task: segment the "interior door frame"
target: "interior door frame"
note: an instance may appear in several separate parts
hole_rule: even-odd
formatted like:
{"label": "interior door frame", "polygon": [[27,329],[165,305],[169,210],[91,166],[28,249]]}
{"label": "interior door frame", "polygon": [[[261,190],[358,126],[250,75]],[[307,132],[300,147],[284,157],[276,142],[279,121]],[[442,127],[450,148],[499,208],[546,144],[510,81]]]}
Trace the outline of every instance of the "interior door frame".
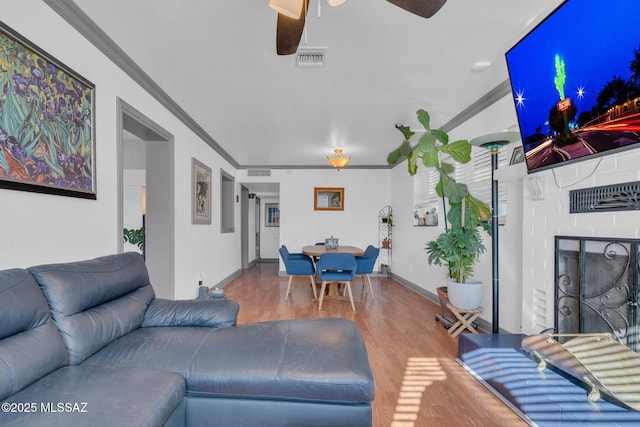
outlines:
{"label": "interior door frame", "polygon": [[146,251],[147,259],[147,267],[153,284],[155,276],[157,284],[153,287],[159,297],[175,299],[175,226],[174,209],[175,205],[174,194],[174,136],[118,96],[117,101],[117,149],[117,232],[118,252],[124,252],[124,244],[122,233],[124,220],[123,179],[123,148],[124,140],[123,133],[125,129],[144,141],[148,141],[147,148],[147,158],[160,157],[162,164],[147,161],[146,169],[147,181],[155,176],[162,177],[163,206],[157,212],[156,218],[151,217],[152,202],[149,198],[150,183],[147,183],[147,213],[146,224],[148,229],[163,230],[162,234],[155,244],[152,236],[147,236],[145,244],[149,246]]}

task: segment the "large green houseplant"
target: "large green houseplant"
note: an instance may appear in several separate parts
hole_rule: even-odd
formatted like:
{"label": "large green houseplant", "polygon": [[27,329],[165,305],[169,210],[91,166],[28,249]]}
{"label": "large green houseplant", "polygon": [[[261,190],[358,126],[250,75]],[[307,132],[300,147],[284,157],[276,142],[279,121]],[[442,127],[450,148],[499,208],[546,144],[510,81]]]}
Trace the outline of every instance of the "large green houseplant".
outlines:
{"label": "large green houseplant", "polygon": [[466,184],[456,182],[453,176],[456,163],[464,164],[470,161],[472,146],[467,140],[450,141],[447,133],[441,130],[431,128],[429,113],[422,109],[417,111],[418,120],[424,128],[424,132],[420,136],[416,145],[412,145],[411,139],[416,133],[406,126],[396,125],[397,129],[403,134],[404,140],[397,148],[389,153],[387,158],[388,164],[395,164],[407,157],[408,173],[414,176],[417,171],[419,161],[424,167],[435,168],[439,176],[435,191],[442,200],[445,231],[436,239],[426,244],[429,265],[447,266],[449,279],[459,283],[470,283],[473,269],[480,255],[485,252],[480,229],[490,230],[487,221],[490,217],[490,208],[483,202],[471,195]]}

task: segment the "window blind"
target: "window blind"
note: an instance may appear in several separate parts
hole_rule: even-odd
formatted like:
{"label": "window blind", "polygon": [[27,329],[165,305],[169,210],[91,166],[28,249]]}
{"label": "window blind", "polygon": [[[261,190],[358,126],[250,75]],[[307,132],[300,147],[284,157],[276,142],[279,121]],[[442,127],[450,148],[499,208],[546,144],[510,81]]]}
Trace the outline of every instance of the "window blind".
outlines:
{"label": "window blind", "polygon": [[[467,185],[471,194],[488,205],[491,206],[491,152],[487,149],[473,147],[472,160],[464,165],[456,164],[456,169],[453,176],[456,181]],[[421,212],[425,206],[430,206],[440,201],[435,190],[439,177],[436,168],[427,168],[420,165],[414,179],[414,208]],[[498,211],[500,216],[504,216],[506,212],[506,206],[507,196],[505,183],[498,182]],[[498,167],[504,167],[507,163],[506,150],[499,150],[498,155]],[[445,157],[443,161],[451,161]]]}

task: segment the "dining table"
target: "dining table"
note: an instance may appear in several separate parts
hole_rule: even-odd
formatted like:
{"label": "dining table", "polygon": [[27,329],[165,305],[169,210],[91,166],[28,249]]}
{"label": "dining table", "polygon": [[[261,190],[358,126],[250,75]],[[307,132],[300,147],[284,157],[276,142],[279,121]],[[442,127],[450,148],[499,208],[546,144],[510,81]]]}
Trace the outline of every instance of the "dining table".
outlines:
{"label": "dining table", "polygon": [[306,255],[313,257],[319,257],[323,254],[328,253],[350,253],[356,256],[360,256],[364,255],[365,251],[359,247],[346,245],[339,245],[335,248],[328,249],[326,245],[311,245],[302,247],[302,252]]}
{"label": "dining table", "polygon": [[[309,245],[302,248],[302,253],[316,259],[327,253],[350,253],[356,256],[361,256],[365,254],[365,251],[359,247],[347,245],[339,245],[335,248],[327,248],[326,245]],[[328,293],[323,300],[331,299],[350,300],[346,297],[339,295],[338,283],[333,282],[329,282],[329,289]]]}

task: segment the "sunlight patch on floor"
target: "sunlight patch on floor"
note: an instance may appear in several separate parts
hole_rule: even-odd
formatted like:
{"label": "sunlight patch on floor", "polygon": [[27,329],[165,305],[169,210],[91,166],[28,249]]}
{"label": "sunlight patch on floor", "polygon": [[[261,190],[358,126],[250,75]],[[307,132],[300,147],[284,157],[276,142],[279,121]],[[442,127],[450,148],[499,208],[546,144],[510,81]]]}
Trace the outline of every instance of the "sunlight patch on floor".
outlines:
{"label": "sunlight patch on floor", "polygon": [[437,381],[444,381],[447,377],[445,372],[442,368],[437,358],[430,358],[412,357],[408,359],[404,375],[401,389],[399,394],[391,427],[413,427],[417,420],[423,395],[427,387]]}

